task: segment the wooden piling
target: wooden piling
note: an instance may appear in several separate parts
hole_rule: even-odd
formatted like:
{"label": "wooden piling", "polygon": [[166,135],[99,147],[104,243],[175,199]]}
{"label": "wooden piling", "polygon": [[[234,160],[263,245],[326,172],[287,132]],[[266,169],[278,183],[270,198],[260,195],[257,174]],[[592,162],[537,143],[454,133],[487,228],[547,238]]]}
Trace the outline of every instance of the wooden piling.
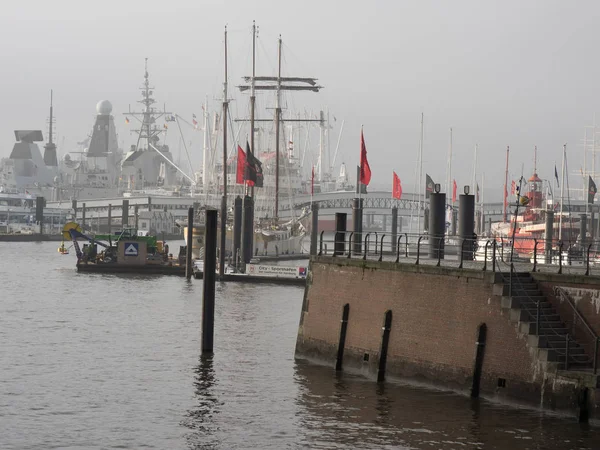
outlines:
{"label": "wooden piling", "polygon": [[217,210],[207,210],[206,215],[205,238],[204,265],[203,270],[203,297],[202,320],[202,354],[213,353],[214,333],[215,295],[216,265],[217,231]]}
{"label": "wooden piling", "polygon": [[190,207],[188,210],[188,222],[187,235],[186,258],[186,279],[190,280],[192,276],[193,269],[192,264],[192,248],[194,217],[194,208]]}

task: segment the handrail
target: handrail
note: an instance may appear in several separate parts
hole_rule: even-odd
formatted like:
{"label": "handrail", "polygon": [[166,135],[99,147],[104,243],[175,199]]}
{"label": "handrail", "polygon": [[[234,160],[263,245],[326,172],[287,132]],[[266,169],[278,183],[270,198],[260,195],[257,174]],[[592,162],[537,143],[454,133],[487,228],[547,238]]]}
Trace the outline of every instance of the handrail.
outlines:
{"label": "handrail", "polygon": [[380,262],[382,261],[383,253],[383,243],[385,235],[386,234],[382,234],[380,246],[380,252],[378,261]]}
{"label": "handrail", "polygon": [[553,290],[555,297],[557,294],[565,300],[566,300],[571,307],[578,318],[585,326],[590,333],[594,338],[598,339],[598,335],[594,331],[587,322],[576,307],[576,306],[572,301],[570,297],[566,291],[562,287],[558,286],[554,286]]}
{"label": "handrail", "polygon": [[405,241],[406,239],[405,246],[405,257],[408,258],[409,256],[409,248],[408,233],[405,233]]}
{"label": "handrail", "polygon": [[367,260],[368,250],[369,241],[369,237],[371,233],[367,233],[365,237],[364,246],[365,244],[365,249],[363,257],[363,260]]}
{"label": "handrail", "polygon": [[558,274],[562,274],[562,258],[563,240],[559,241],[559,254],[558,252],[559,260],[559,269]]}

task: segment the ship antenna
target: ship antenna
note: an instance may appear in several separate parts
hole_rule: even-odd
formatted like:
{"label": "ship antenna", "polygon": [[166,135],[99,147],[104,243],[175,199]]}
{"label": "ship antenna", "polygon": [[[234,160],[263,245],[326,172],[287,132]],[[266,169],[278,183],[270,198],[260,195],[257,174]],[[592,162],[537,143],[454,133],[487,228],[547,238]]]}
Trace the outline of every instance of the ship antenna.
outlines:
{"label": "ship antenna", "polygon": [[537,146],[534,146],[534,174],[537,174]]}

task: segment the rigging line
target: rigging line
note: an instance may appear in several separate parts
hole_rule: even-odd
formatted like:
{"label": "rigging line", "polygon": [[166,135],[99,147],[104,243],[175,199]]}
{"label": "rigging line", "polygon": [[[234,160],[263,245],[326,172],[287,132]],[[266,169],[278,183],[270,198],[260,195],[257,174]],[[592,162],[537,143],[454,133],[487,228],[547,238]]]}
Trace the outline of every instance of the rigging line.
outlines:
{"label": "rigging line", "polygon": [[193,176],[194,171],[189,151],[185,142],[179,121],[178,117],[176,115],[176,123],[177,123],[181,138],[183,140],[183,144],[186,154],[190,168],[190,174]]}

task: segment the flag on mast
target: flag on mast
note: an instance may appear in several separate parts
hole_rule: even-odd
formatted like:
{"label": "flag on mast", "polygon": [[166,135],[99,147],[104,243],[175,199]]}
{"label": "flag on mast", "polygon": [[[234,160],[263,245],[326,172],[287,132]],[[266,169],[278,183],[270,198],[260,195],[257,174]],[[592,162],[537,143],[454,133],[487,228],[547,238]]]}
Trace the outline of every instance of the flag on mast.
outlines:
{"label": "flag on mast", "polygon": [[516,183],[513,179],[513,181],[511,181],[511,195],[515,195],[516,193]]}
{"label": "flag on mast", "polygon": [[262,163],[254,156],[250,150],[249,144],[247,141],[246,150],[246,170],[245,174],[246,184],[250,186],[263,187],[263,178]]}
{"label": "flag on mast", "polygon": [[196,121],[196,116],[197,115],[193,114],[192,121],[194,127],[197,128],[198,124],[197,119]]}
{"label": "flag on mast", "polygon": [[591,177],[592,176],[589,176],[588,183],[588,202],[589,204],[593,204],[595,195],[597,192],[597,188],[595,183]]}
{"label": "flag on mast", "polygon": [[361,130],[361,144],[360,167],[360,183],[366,186],[370,183],[371,177],[371,170],[367,158],[367,152],[362,127]]}
{"label": "flag on mast", "polygon": [[560,187],[559,178],[556,166],[555,164],[555,177],[557,185],[557,187]]}
{"label": "flag on mast", "polygon": [[425,199],[429,198],[430,194],[434,192],[435,183],[434,182],[432,178],[427,174],[426,175]]}
{"label": "flag on mast", "polygon": [[236,178],[236,184],[244,184],[244,178],[246,169],[247,161],[246,154],[242,148],[238,144],[238,155],[237,159]]}
{"label": "flag on mast", "polygon": [[452,197],[452,203],[455,203],[457,199],[457,185],[456,180],[453,180]]}
{"label": "flag on mast", "polygon": [[479,203],[480,199],[480,191],[478,183],[476,183],[476,202]]}
{"label": "flag on mast", "polygon": [[314,185],[315,169],[313,164],[312,168],[311,179],[311,196],[315,195],[314,194]]}
{"label": "flag on mast", "polygon": [[394,199],[401,199],[402,194],[402,190],[401,181],[395,171],[393,173],[393,188],[392,195]]}

